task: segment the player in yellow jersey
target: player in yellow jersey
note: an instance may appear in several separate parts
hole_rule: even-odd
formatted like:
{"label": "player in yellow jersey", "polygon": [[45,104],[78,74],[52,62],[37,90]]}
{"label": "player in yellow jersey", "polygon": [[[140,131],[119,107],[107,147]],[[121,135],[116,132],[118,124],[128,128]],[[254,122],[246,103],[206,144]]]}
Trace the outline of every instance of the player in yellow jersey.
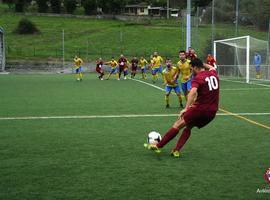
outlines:
{"label": "player in yellow jersey", "polygon": [[153,58],[152,61],[152,79],[153,83],[155,83],[158,77],[157,73],[159,72],[161,75],[163,70],[162,67],[163,58],[160,56],[159,56],[157,52],[154,52]]}
{"label": "player in yellow jersey", "polygon": [[82,81],[83,76],[82,71],[82,66],[81,66],[83,62],[83,60],[77,56],[75,56],[74,60],[74,64],[76,75],[77,81]]}
{"label": "player in yellow jersey", "polygon": [[146,79],[146,66],[148,63],[148,61],[143,57],[141,57],[139,61],[139,65],[141,69],[142,77],[142,79]]}
{"label": "player in yellow jersey", "polygon": [[185,97],[187,101],[187,96],[189,92],[191,89],[191,79],[192,75],[191,71],[190,60],[186,59],[186,55],[185,51],[180,51],[179,54],[180,61],[177,63],[178,69],[178,77],[180,74],[181,88],[185,96]]}
{"label": "player in yellow jersey", "polygon": [[110,80],[109,79],[112,74],[117,74],[117,78],[118,76],[117,71],[117,67],[118,63],[114,58],[113,56],[111,60],[111,61],[106,62],[105,64],[109,64],[111,66],[111,70],[107,78],[106,79],[106,80]]}
{"label": "player in yellow jersey", "polygon": [[182,100],[181,96],[181,92],[177,79],[174,78],[178,75],[178,71],[177,67],[172,66],[171,60],[169,59],[167,59],[166,62],[166,67],[163,71],[162,73],[164,81],[165,86],[166,84],[165,92],[166,90],[165,98],[166,104],[166,108],[168,108],[170,107],[169,102],[169,97],[172,89],[174,89],[175,92],[178,97],[180,107],[183,108]]}

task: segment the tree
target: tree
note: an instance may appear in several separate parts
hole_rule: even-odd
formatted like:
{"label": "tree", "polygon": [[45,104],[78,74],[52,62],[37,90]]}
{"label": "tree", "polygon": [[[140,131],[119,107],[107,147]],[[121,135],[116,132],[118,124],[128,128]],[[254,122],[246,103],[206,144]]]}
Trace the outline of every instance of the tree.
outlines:
{"label": "tree", "polygon": [[7,4],[10,10],[12,8],[15,3],[15,1],[13,0],[3,0],[3,3]]}
{"label": "tree", "polygon": [[268,31],[268,27],[270,18],[270,4],[269,0],[257,0],[259,1],[243,0],[245,1],[241,2],[241,7],[242,7],[244,12],[249,13],[248,17],[249,17],[255,26],[260,30]]}
{"label": "tree", "polygon": [[53,13],[61,13],[61,0],[50,0],[51,8]]}
{"label": "tree", "polygon": [[67,13],[72,14],[73,14],[76,9],[76,0],[64,0],[64,6],[66,10]]}
{"label": "tree", "polygon": [[25,1],[23,0],[19,1],[21,0],[15,0],[15,12],[24,12],[25,5]]}
{"label": "tree", "polygon": [[46,13],[47,12],[49,7],[48,8],[48,4],[47,0],[36,0],[38,7],[38,12],[41,13]]}
{"label": "tree", "polygon": [[87,15],[96,14],[97,8],[96,0],[85,0],[82,2],[83,8],[84,6],[85,14]]}

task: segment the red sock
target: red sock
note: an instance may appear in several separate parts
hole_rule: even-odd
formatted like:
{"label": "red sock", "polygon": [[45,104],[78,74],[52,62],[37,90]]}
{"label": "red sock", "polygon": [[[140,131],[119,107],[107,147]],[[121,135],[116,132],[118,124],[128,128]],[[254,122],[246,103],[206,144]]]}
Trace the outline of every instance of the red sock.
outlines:
{"label": "red sock", "polygon": [[182,134],[179,139],[174,150],[175,150],[179,151],[184,145],[189,138],[191,133],[191,130],[187,128],[185,128],[182,133]]}
{"label": "red sock", "polygon": [[168,130],[168,132],[164,135],[162,139],[157,145],[158,148],[161,148],[165,145],[177,135],[179,131],[179,129],[173,128],[172,126],[172,128]]}

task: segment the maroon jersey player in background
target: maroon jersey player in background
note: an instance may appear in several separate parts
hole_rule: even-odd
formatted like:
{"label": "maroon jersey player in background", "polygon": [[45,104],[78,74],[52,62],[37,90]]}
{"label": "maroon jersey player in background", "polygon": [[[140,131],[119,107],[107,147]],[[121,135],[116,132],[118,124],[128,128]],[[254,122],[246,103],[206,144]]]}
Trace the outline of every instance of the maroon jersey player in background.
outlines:
{"label": "maroon jersey player in background", "polygon": [[99,58],[96,62],[96,72],[99,73],[98,79],[99,78],[101,80],[103,80],[104,72],[102,68],[104,63],[103,62],[102,58]]}
{"label": "maroon jersey player in background", "polygon": [[209,53],[206,59],[206,63],[216,68],[216,61],[212,55],[210,54]]}
{"label": "maroon jersey player in background", "polygon": [[198,57],[197,56],[197,55],[194,49],[190,47],[189,47],[187,52],[186,53],[186,58],[191,61],[192,60]]}
{"label": "maroon jersey player in background", "polygon": [[119,75],[118,79],[119,81],[122,73],[123,72],[124,74],[124,78],[125,80],[128,73],[128,62],[126,58],[125,59],[124,55],[121,54],[119,59],[118,61],[119,71]]}
{"label": "maroon jersey player in background", "polygon": [[191,67],[194,77],[191,84],[192,88],[189,94],[185,109],[180,112],[180,116],[174,124],[168,131],[164,136],[160,142],[156,144],[150,144],[146,146],[149,149],[153,150],[157,153],[160,153],[160,148],[164,146],[177,135],[180,129],[184,128],[183,132],[171,154],[172,156],[176,157],[180,157],[180,150],[184,145],[190,136],[192,127],[196,127],[201,128],[205,126],[214,119],[218,110],[219,98],[219,78],[215,69],[215,68],[207,64],[203,64],[201,60],[196,58],[191,61]]}
{"label": "maroon jersey player in background", "polygon": [[133,59],[131,61],[131,72],[132,70],[131,74],[131,78],[134,78],[136,74],[139,61],[137,58],[138,57],[133,57]]}

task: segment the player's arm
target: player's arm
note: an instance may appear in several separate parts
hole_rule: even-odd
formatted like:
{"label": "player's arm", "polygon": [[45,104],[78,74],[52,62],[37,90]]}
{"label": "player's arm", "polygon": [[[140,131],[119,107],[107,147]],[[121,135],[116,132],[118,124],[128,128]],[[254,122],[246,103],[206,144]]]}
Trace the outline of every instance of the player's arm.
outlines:
{"label": "player's arm", "polygon": [[164,82],[164,84],[165,86],[168,82],[164,73],[161,74]]}
{"label": "player's arm", "polygon": [[203,65],[205,69],[211,71],[212,70],[216,70],[215,67],[214,67],[211,65],[204,63]]}
{"label": "player's arm", "polygon": [[181,71],[180,70],[178,66],[177,69],[177,70],[174,76],[174,81],[176,81],[177,80],[179,76]]}

